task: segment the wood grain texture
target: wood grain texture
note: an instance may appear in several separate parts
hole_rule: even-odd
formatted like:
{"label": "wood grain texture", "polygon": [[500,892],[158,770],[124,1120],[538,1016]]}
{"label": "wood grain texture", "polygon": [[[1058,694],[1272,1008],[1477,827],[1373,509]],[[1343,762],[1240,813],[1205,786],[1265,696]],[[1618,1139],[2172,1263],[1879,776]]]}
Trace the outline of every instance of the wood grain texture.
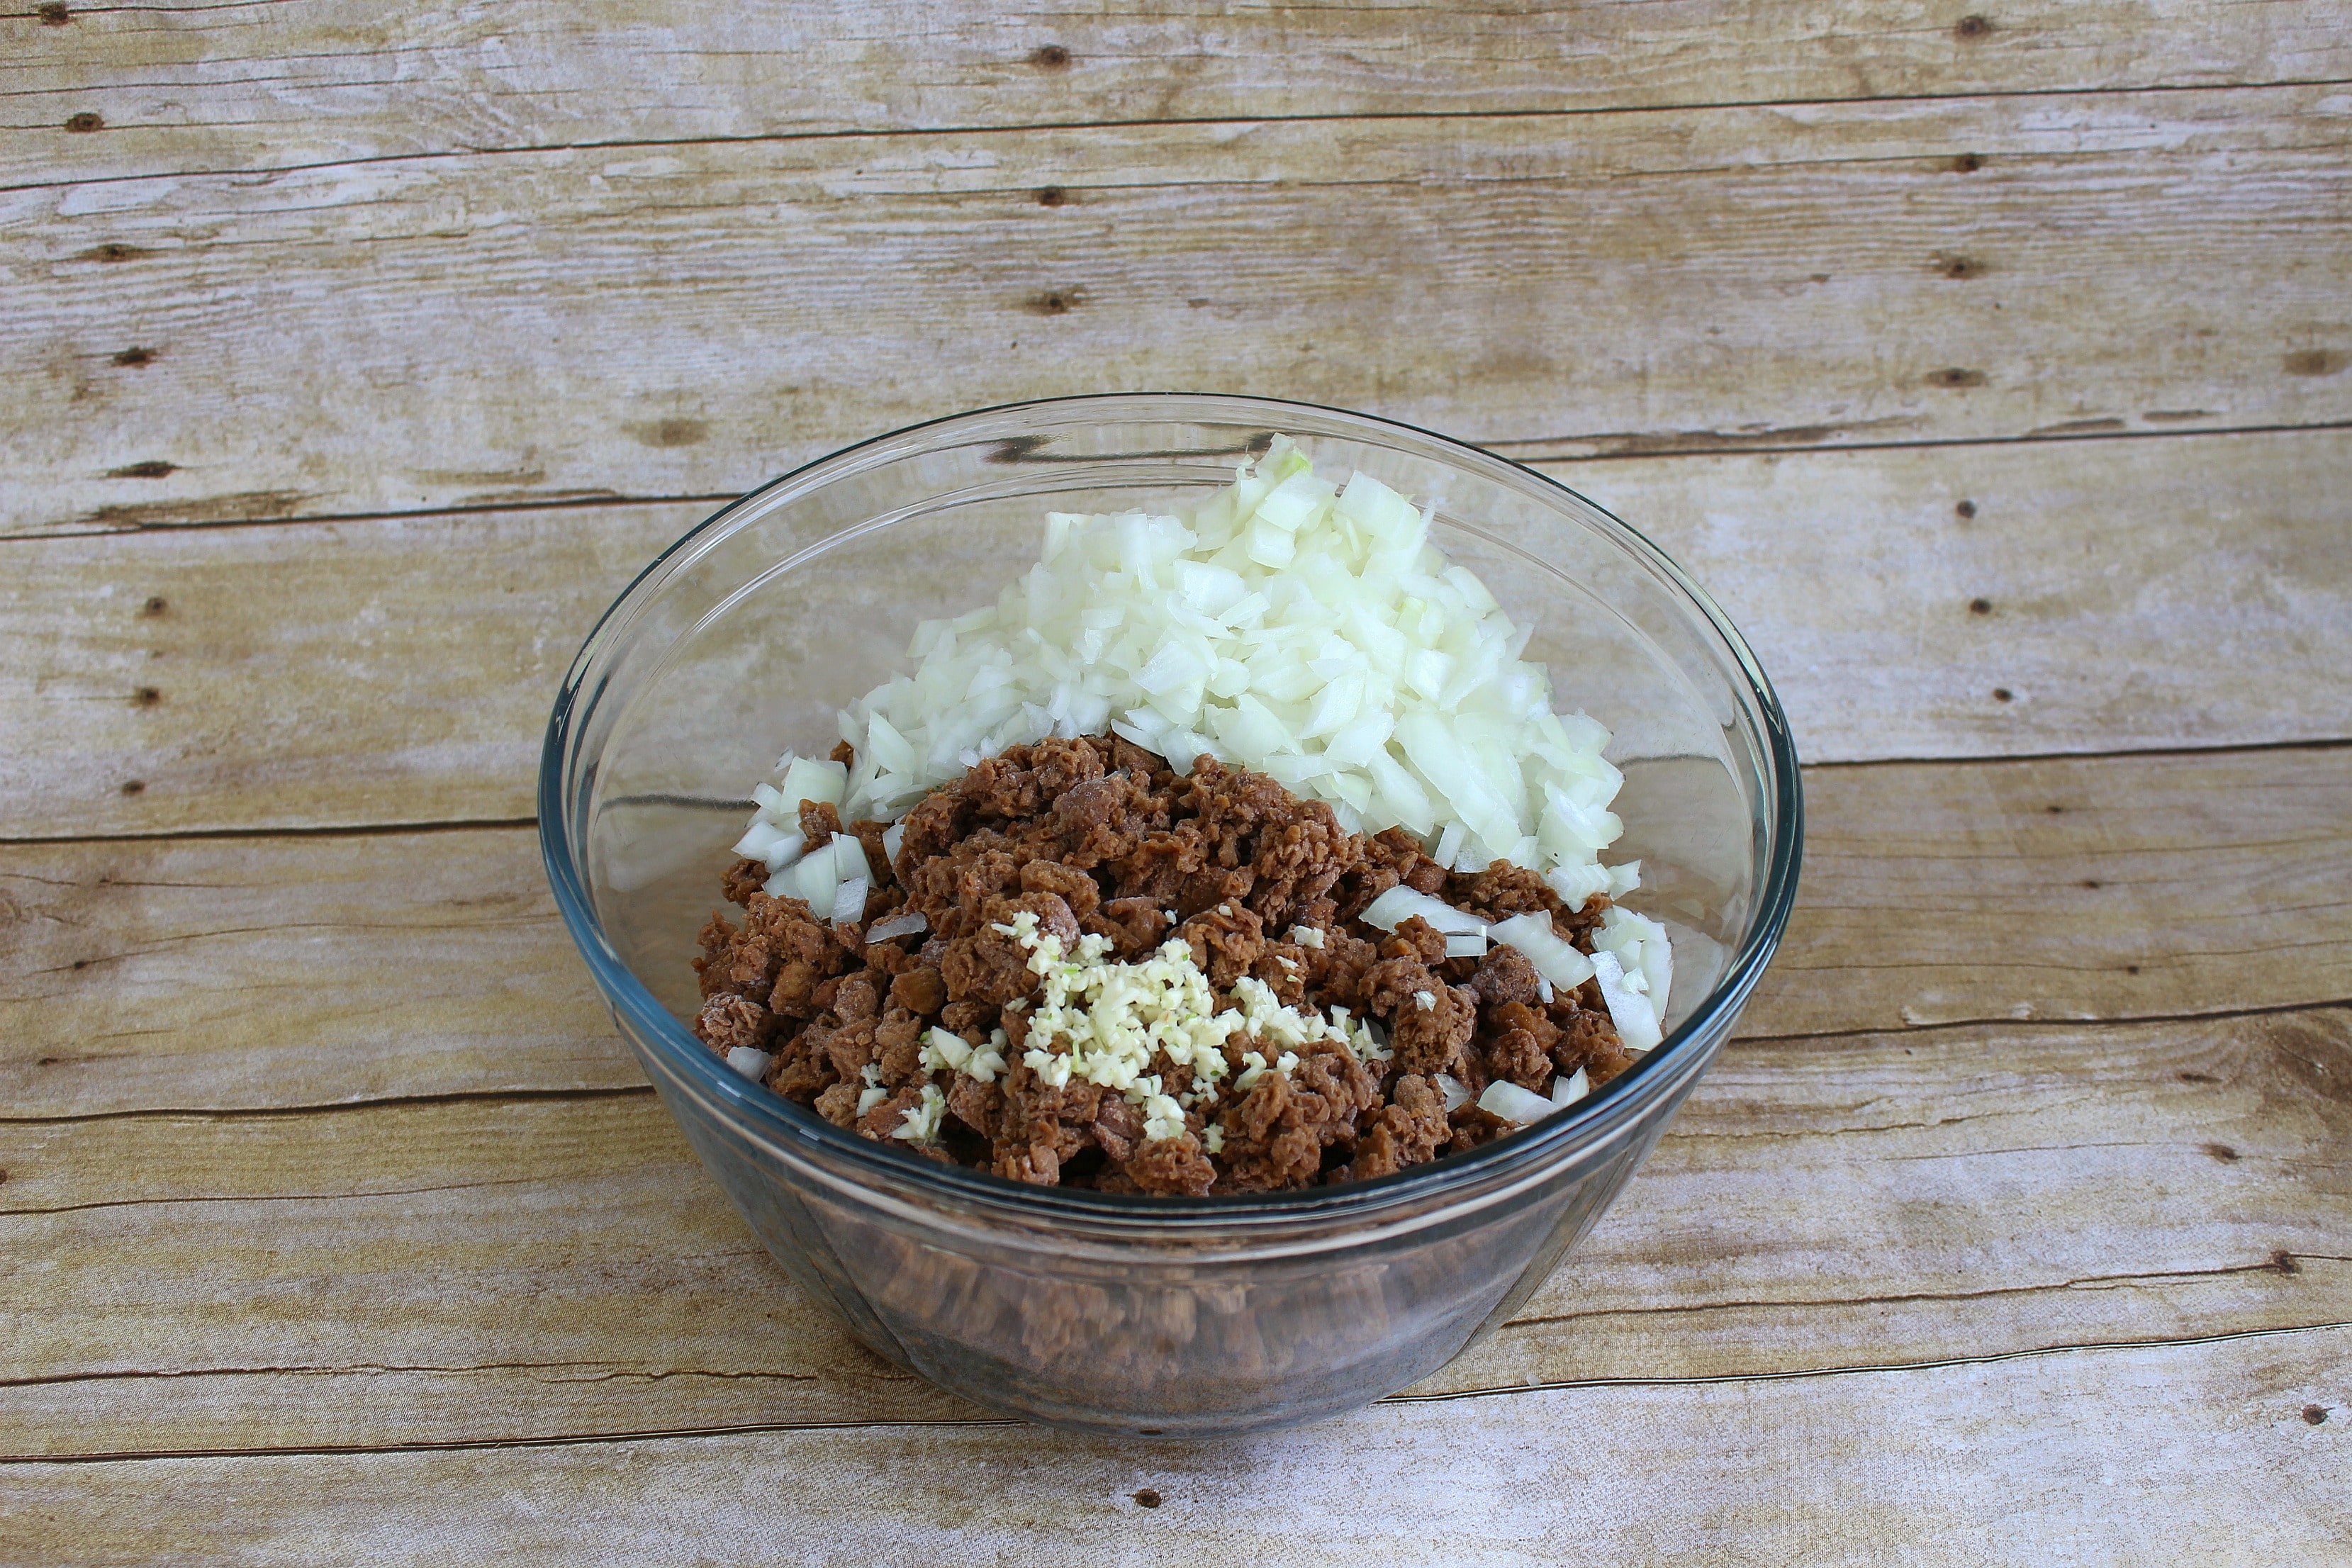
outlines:
{"label": "wood grain texture", "polygon": [[516,153],[32,187],[0,195],[0,267],[16,301],[0,343],[8,530],[373,512],[528,499],[730,494],[821,452],[914,420],[1021,397],[1151,387],[1257,392],[1385,413],[1525,457],[2315,424],[2352,420],[2352,97],[2335,86],[1536,116],[1152,125]]}
{"label": "wood grain texture", "polygon": [[24,837],[148,829],[436,822],[529,816],[540,741],[562,674],[598,616],[640,568],[707,509],[677,505],[560,515],[534,512],[281,529],[207,530],[63,543],[17,544],[0,597],[0,726],[24,741],[0,756],[5,831]]}
{"label": "wood grain texture", "polygon": [[[332,1111],[0,1124],[0,1246],[37,1265],[0,1303],[0,1455],[401,1445],[755,1425],[964,1417],[969,1408],[878,1364],[800,1297],[727,1206],[650,1094],[544,1100],[372,1106]],[[1509,1326],[1421,1385],[1422,1396],[1577,1380],[1745,1376],[2342,1321],[2352,1279],[2340,1219],[2352,1193],[2352,1014],[2325,1009],[2237,1019],[2121,1026],[2009,1026],[1732,1047],[1614,1210]]]}
{"label": "wood grain texture", "polygon": [[[475,2],[418,12],[340,1],[297,5],[72,6],[69,23],[43,26],[29,10],[4,19],[11,48],[0,64],[0,184],[595,142],[771,137],[815,132],[1153,120],[1529,111],[2335,79],[2352,76],[2352,50],[2324,8],[2273,1],[2218,6],[2171,0],[2005,8],[1968,26],[1952,5],[1688,0],[1559,7],[1518,1],[1468,9],[1403,0],[1354,5],[1178,4],[1114,12],[1060,5],[751,4]],[[66,129],[76,113],[100,117],[94,132]]]}
{"label": "wood grain texture", "polygon": [[[142,1110],[255,1110],[405,1097],[626,1088],[644,1082],[614,1033],[548,897],[531,829],[500,828],[343,837],[0,846],[1,1102],[12,1117],[89,1116]],[[1748,1036],[1793,1037],[2019,1018],[2132,1019],[2309,1005],[2352,997],[2352,914],[2339,870],[2352,852],[2352,750],[2329,749],[1813,771],[1806,868],[1788,938],[1742,1021]]]}
{"label": "wood grain texture", "polygon": [[[1558,468],[1680,557],[1731,612],[1777,684],[1808,762],[2012,754],[2295,741],[2339,734],[2352,647],[2330,629],[2352,621],[2352,432],[2303,432],[2188,439],[1622,460]],[[677,504],[0,542],[0,728],[21,740],[0,752],[0,837],[506,820],[530,814],[541,735],[560,673],[607,601],[703,509]]]}
{"label": "wood grain texture", "polygon": [[253,1109],[422,1096],[644,1087],[555,911],[530,828],[378,836],[16,846],[0,849],[0,1005],[12,1023],[0,1036],[0,1102],[15,1117],[94,1114],[141,1109]]}
{"label": "wood grain texture", "polygon": [[[2341,871],[2352,848],[2352,33],[2340,5],[1702,0],[1155,6],[467,0],[436,9],[326,0],[23,1],[0,26],[0,1563],[228,1560],[1171,1563],[2352,1562],[2352,913]],[[549,903],[528,818],[540,731],[562,667],[620,584],[721,498],[850,439],[989,401],[1147,384],[1257,392],[1402,416],[1542,465],[1652,534],[1723,600],[1775,678],[1812,770],[1803,901],[1736,1039],[1610,1215],[1514,1320],[1408,1394],[1299,1435],[1184,1447],[1095,1443],[998,1422],[860,1351],[789,1285],[705,1175],[616,1039]]]}
{"label": "wood grain texture", "polygon": [[1813,1379],[1559,1389],[1495,1400],[1380,1405],[1324,1427],[1225,1444],[1120,1445],[1017,1426],[887,1427],[481,1451],[0,1466],[0,1552],[12,1563],[134,1561],[152,1552],[159,1508],[214,1560],[306,1563],[337,1555],[363,1530],[374,1562],[577,1563],[584,1558],[853,1563],[933,1559],[1031,1563],[1351,1564],[1372,1559],[1473,1563],[1884,1562],[1895,1542],[1912,1563],[2182,1561],[2340,1563],[2352,1515],[2343,1487],[2352,1330]]}

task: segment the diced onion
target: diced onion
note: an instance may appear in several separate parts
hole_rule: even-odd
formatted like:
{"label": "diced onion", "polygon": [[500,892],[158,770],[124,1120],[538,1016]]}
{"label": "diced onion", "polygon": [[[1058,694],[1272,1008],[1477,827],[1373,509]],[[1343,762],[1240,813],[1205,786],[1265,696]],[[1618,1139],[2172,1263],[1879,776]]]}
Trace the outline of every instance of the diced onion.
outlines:
{"label": "diced onion", "polygon": [[1662,923],[1618,905],[1606,910],[1593,939],[1595,948],[1617,953],[1632,988],[1645,994],[1655,1015],[1664,1018],[1673,975],[1673,952],[1669,935]]}
{"label": "diced onion", "polygon": [[800,803],[813,802],[840,805],[846,784],[847,770],[845,764],[836,762],[794,757],[785,765],[779,793],[788,808],[796,812]]}
{"label": "diced onion", "polygon": [[1553,930],[1549,916],[1542,911],[1528,911],[1488,927],[1489,939],[1511,945],[1527,956],[1540,978],[1559,990],[1573,989],[1593,976],[1593,963]]}
{"label": "diced onion", "polygon": [[1611,890],[1608,869],[1596,864],[1571,864],[1559,866],[1545,873],[1545,879],[1570,910],[1580,910],[1592,896]]}
{"label": "diced onion", "polygon": [[779,876],[791,878],[791,891],[809,905],[812,911],[821,914],[831,908],[839,881],[837,858],[828,847],[806,854],[790,871]]}
{"label": "diced onion", "polygon": [[729,1051],[725,1059],[728,1066],[744,1079],[756,1083],[762,1080],[772,1064],[772,1056],[751,1047],[735,1047]]}
{"label": "diced onion", "polygon": [[1360,917],[1367,924],[1393,932],[1405,920],[1418,916],[1441,933],[1484,934],[1488,929],[1475,918],[1400,883],[1379,896],[1363,911]]}
{"label": "diced onion", "polygon": [[1551,1100],[1507,1079],[1497,1079],[1487,1085],[1478,1100],[1479,1107],[1492,1114],[1523,1125],[1529,1124],[1549,1114],[1558,1108]]}
{"label": "diced onion", "polygon": [[1635,991],[1628,984],[1627,976],[1616,953],[1602,948],[1592,956],[1591,963],[1601,986],[1604,1001],[1622,1044],[1628,1050],[1639,1052],[1654,1047],[1664,1037],[1649,997]]}
{"label": "diced onion", "polygon": [[885,855],[894,867],[898,858],[906,832],[904,822],[894,824],[882,834],[882,844]]}
{"label": "diced onion", "polygon": [[835,875],[839,881],[845,882],[853,880],[869,882],[873,880],[872,871],[859,841],[855,836],[845,832],[835,835],[828,847],[835,858]]}
{"label": "diced onion", "polygon": [[1580,1066],[1571,1077],[1555,1077],[1550,1092],[1550,1101],[1556,1107],[1565,1107],[1578,1102],[1590,1094],[1590,1079],[1586,1069]]}
{"label": "diced onion", "polygon": [[855,752],[850,766],[787,755],[761,807],[781,827],[804,799],[834,803],[845,821],[895,821],[929,791],[1012,744],[1111,731],[1188,772],[1201,753],[1259,771],[1329,806],[1349,832],[1403,827],[1423,836],[1448,868],[1477,869],[1503,858],[1603,890],[1617,885],[1594,855],[1618,830],[1608,808],[1622,776],[1601,757],[1610,733],[1585,716],[1554,714],[1547,671],[1520,658],[1527,638],[1473,574],[1448,563],[1429,542],[1433,514],[1362,471],[1338,488],[1289,439],[1280,438],[1189,515],[1048,513],[1041,559],[988,605],[917,626],[907,654],[913,665],[840,710],[837,729]]}
{"label": "diced onion", "polygon": [[869,888],[866,879],[859,878],[840,882],[836,888],[830,912],[830,918],[835,924],[854,924],[862,920]]}
{"label": "diced onion", "polygon": [[1444,938],[1446,958],[1483,957],[1488,950],[1488,938],[1483,931],[1475,933],[1447,933]]}
{"label": "diced onion", "polygon": [[907,910],[877,921],[866,932],[867,942],[879,942],[905,936],[921,933],[928,930],[928,920],[920,911]]}
{"label": "diced onion", "polygon": [[806,840],[797,830],[786,830],[759,816],[733,847],[732,854],[761,859],[772,874],[798,860]]}
{"label": "diced onion", "polygon": [[1471,1095],[1466,1087],[1447,1073],[1433,1074],[1433,1080],[1441,1093],[1444,1110],[1450,1114],[1470,1100]]}

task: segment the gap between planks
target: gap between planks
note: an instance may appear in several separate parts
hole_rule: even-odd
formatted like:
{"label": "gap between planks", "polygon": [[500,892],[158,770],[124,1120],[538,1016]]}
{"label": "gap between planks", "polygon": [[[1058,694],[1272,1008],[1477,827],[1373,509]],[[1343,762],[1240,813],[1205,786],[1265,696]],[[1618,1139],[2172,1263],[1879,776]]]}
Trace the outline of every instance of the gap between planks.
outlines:
{"label": "gap between planks", "polygon": [[[389,835],[536,829],[536,816],[301,826],[173,829],[141,832],[17,836],[0,835],[0,847],[96,844],[166,844],[184,841],[271,841],[288,839],[362,837]],[[2352,734],[2247,742],[2015,752],[1977,756],[1889,756],[1801,763],[1803,773],[1849,772],[1902,767],[1983,768],[2021,763],[2115,760],[2151,760],[2291,752],[2326,752],[2352,747]],[[713,801],[711,806],[732,808],[736,803]]]}
{"label": "gap between planks", "polygon": [[420,150],[340,159],[248,166],[157,169],[0,184],[0,195],[150,181],[282,175],[450,160],[614,151],[662,150],[950,137],[971,138],[1131,130],[1245,128],[1276,125],[1417,123],[1514,121],[1568,121],[1601,117],[1830,109],[1889,105],[1964,103],[2190,93],[2252,92],[2352,85],[2352,78],[2293,77],[2256,81],[2211,84],[2166,83],[1818,97],[1678,101],[1640,105],[1609,104],[1554,109],[1424,110],[1083,119],[991,125],[952,124],[646,138],[615,138]]}
{"label": "gap between planks", "polygon": [[[948,1418],[759,1423],[585,1434],[551,1434],[528,1437],[425,1440],[411,1443],[171,1449],[97,1454],[0,1455],[0,1466],[106,1465],[197,1458],[289,1458],[518,1449],[691,1440],[802,1432],[1024,1427],[1033,1424],[1014,1417]],[[1430,1405],[1587,1389],[1661,1389],[1772,1384],[1859,1376],[1889,1376],[2049,1358],[2170,1351],[2352,1329],[2352,1320],[2334,1320],[2170,1339],[2149,1339],[2042,1346],[1985,1354],[1890,1363],[1653,1379],[1605,1378],[1552,1381],[1419,1395],[1391,1394],[1375,1402],[1375,1406]],[[257,1368],[258,1373],[286,1369]]]}
{"label": "gap between planks", "polygon": [[[66,1126],[126,1121],[202,1120],[229,1122],[379,1111],[391,1109],[471,1104],[491,1105],[640,1099],[656,1094],[650,1083],[595,1088],[488,1089],[422,1095],[374,1097],[260,1107],[154,1107],[28,1116],[0,1115],[0,1127]],[[2178,1024],[2192,1025],[2352,1009],[2352,997],[2190,1012],[2123,1014],[2095,1018],[2059,1016],[2021,1018],[1995,1016],[1948,1019],[1896,1028],[1871,1027],[1734,1036],[1722,1049],[1874,1038],[1907,1038],[1994,1027],[2021,1031],[2067,1029],[2083,1032]],[[118,1205],[95,1204],[48,1209],[0,1209],[0,1216],[68,1212]],[[202,1194],[184,1201],[216,1201]],[[345,1194],[339,1196],[398,1194]]]}
{"label": "gap between planks", "polygon": [[[1542,437],[1486,440],[1448,437],[1462,444],[1532,469],[1574,468],[1657,459],[1895,451],[1997,449],[2033,446],[2184,440],[2196,437],[2318,435],[2352,430],[2352,420],[2199,426],[2168,430],[2033,431],[2011,435],[1916,439],[1839,440],[1830,431],[1812,440],[1773,440],[1796,432],[1766,432],[1751,437],[1711,431],[1683,431],[1665,436],[1618,433],[1566,434]],[[738,491],[629,495],[613,493],[425,507],[256,517],[148,521],[105,527],[65,527],[0,532],[0,544],[118,534],[173,533],[388,521],[401,522],[568,510],[687,505],[724,508],[772,483],[814,465],[805,464]],[[1589,441],[1633,442],[1620,449],[1547,457],[1542,448]]]}

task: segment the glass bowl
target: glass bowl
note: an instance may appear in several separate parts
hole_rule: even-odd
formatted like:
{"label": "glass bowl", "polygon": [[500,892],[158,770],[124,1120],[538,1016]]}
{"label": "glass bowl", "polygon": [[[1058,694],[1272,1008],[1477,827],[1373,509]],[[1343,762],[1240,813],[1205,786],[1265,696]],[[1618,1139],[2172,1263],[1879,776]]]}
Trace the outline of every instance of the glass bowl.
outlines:
{"label": "glass bowl", "polygon": [[[1776,945],[1794,896],[1801,835],[1798,763],[1779,702],[1742,638],[1711,600],[1656,548],[1607,511],[1541,475],[1440,436],[1363,415],[1242,396],[1127,395],[1033,402],[961,415],[875,438],[782,478],[719,511],[657,558],[604,616],[566,675],[546,736],[538,795],[543,852],[558,906],[621,1030],[699,1157],[792,1278],[876,1352],[983,1405],[1072,1429],[1171,1437],[1237,1434],[1330,1417],[1414,1383],[1517,1310],[1613,1200],[1723,1043]],[[902,666],[917,622],[975,608],[1036,560],[1045,510],[1173,510],[1221,487],[1277,432],[1297,438],[1328,473],[1363,469],[1436,510],[1432,541],[1485,581],[1552,672],[1557,704],[1586,710],[1612,728],[1625,832],[1610,857],[1643,860],[1643,889],[1625,902],[1668,923],[1676,975],[1663,1044],[1573,1109],[1475,1151],[1356,1184],[1234,1197],[1158,1198],[1019,1185],[862,1139],[729,1071],[687,1028],[699,1004],[690,960],[751,805],[745,795],[787,746],[821,755],[835,740],[835,710]]]}

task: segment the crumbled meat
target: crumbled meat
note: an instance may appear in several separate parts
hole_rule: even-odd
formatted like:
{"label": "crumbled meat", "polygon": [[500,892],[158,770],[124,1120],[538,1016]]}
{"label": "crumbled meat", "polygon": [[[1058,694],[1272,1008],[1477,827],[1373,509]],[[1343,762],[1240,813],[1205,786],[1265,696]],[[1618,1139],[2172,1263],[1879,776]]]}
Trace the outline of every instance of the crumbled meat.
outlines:
{"label": "crumbled meat", "polygon": [[1540,911],[1558,917],[1564,912],[1559,896],[1537,872],[1502,860],[1479,872],[1450,877],[1447,901],[1496,921],[1518,913]]}
{"label": "crumbled meat", "polygon": [[888,994],[891,1005],[905,1008],[917,1016],[929,1016],[937,1013],[947,999],[947,988],[939,969],[926,964],[919,964],[898,974],[892,980]]}
{"label": "crumbled meat", "polygon": [[1110,900],[1081,921],[1083,930],[1108,938],[1120,960],[1133,962],[1158,948],[1170,926],[1166,915],[1153,900],[1131,897]]}
{"label": "crumbled meat", "polygon": [[1217,1180],[1217,1170],[1198,1142],[1188,1132],[1181,1136],[1139,1143],[1137,1153],[1124,1164],[1123,1173],[1139,1193],[1206,1197]]}
{"label": "crumbled meat", "polygon": [[1390,1090],[1390,1102],[1362,1121],[1354,1159],[1336,1175],[1338,1180],[1361,1180],[1389,1174],[1408,1165],[1429,1162],[1452,1136],[1441,1093],[1427,1078],[1413,1073],[1399,1077]]}
{"label": "crumbled meat", "polygon": [[1020,868],[1020,886],[1024,892],[1052,894],[1059,898],[1075,917],[1081,921],[1098,907],[1101,898],[1100,889],[1091,875],[1063,863],[1041,858],[1030,861]]}
{"label": "crumbled meat", "polygon": [[843,1079],[858,1079],[865,1068],[875,1061],[877,1027],[871,1019],[839,1025],[831,1028],[824,1028],[822,1020],[809,1031],[821,1036],[823,1048],[837,1077]]}
{"label": "crumbled meat", "polygon": [[1005,1100],[1002,1088],[994,1082],[983,1083],[968,1076],[955,1075],[945,1093],[949,1111],[972,1131],[986,1139],[994,1140]]}
{"label": "crumbled meat", "polygon": [[762,889],[770,875],[763,862],[746,858],[738,859],[730,866],[722,878],[722,892],[729,902],[747,905],[752,894]]}
{"label": "crumbled meat", "polygon": [[798,810],[798,826],[805,840],[805,849],[815,850],[829,843],[834,835],[842,831],[842,826],[836,807],[830,803],[803,801]]}
{"label": "crumbled meat", "polygon": [[832,1005],[835,1012],[845,1021],[871,1018],[877,1015],[879,1005],[879,997],[872,982],[862,973],[846,977],[835,991]]}
{"label": "crumbled meat", "polygon": [[[1360,912],[1385,889],[1405,884],[1490,921],[1540,910],[1563,937],[1588,952],[1606,899],[1570,911],[1538,875],[1502,861],[1475,873],[1447,872],[1402,828],[1366,837],[1345,832],[1327,804],[1295,797],[1275,781],[1202,756],[1188,775],[1120,738],[1091,738],[1010,747],[925,797],[906,816],[896,864],[884,856],[880,822],[843,823],[833,806],[804,805],[799,825],[814,844],[839,831],[855,835],[874,873],[865,920],[908,910],[926,919],[920,934],[868,944],[856,922],[835,928],[798,900],[768,896],[761,861],[737,858],[722,873],[721,891],[744,911],[740,929],[714,914],[694,961],[705,1002],[694,1030],[717,1054],[747,1044],[774,1054],[769,1086],[835,1123],[914,1155],[975,1164],[1018,1182],[1192,1196],[1371,1179],[1476,1146],[1512,1126],[1468,1103],[1448,1116],[1431,1075],[1449,1072],[1474,1092],[1499,1079],[1543,1093],[1552,1076],[1585,1068],[1596,1088],[1631,1065],[1592,982],[1545,1003],[1534,967],[1518,950],[1499,944],[1480,959],[1447,959],[1444,935],[1416,917],[1389,933],[1362,925]],[[1024,911],[1071,951],[1083,932],[1101,935],[1119,960],[1143,961],[1172,934],[1186,942],[1223,1001],[1244,975],[1265,983],[1280,1004],[1380,1020],[1393,1058],[1370,1064],[1328,1040],[1300,1047],[1292,1066],[1193,1104],[1186,1131],[1150,1139],[1139,1106],[1083,1079],[1052,1087],[1026,1065],[1032,952],[1003,929]],[[1006,1058],[992,1082],[923,1066],[924,1043],[934,1026]],[[893,1137],[929,1085],[946,1096],[940,1138],[922,1144]],[[1161,1054],[1150,1065],[1170,1097],[1188,1097],[1199,1085]],[[1271,1063],[1282,1053],[1238,1035],[1225,1047],[1233,1071],[1251,1049]],[[887,1091],[862,1117],[856,1108],[872,1082]],[[1321,934],[1312,946],[1291,938],[1301,924]]]}
{"label": "crumbled meat", "polygon": [[1228,901],[1205,910],[1184,921],[1175,933],[1191,946],[1195,963],[1208,973],[1213,985],[1221,991],[1229,991],[1235,978],[1250,973],[1265,945],[1263,923],[1256,912],[1244,904]]}
{"label": "crumbled meat", "polygon": [[1223,1112],[1223,1145],[1221,1154],[1228,1168],[1230,1190],[1245,1191],[1307,1185],[1321,1173],[1324,1151],[1334,1144],[1353,1142],[1359,1119],[1380,1100],[1376,1084],[1353,1056],[1323,1041],[1302,1051],[1292,1072],[1262,1077],[1239,1105]]}
{"label": "crumbled meat", "polygon": [[948,1003],[940,1012],[941,1025],[950,1032],[968,1036],[983,1032],[996,1024],[1000,1010],[996,1005],[979,1001],[960,1000]]}
{"label": "crumbled meat", "polygon": [[1549,1051],[1561,1072],[1571,1073],[1582,1067],[1593,1087],[1601,1087],[1632,1067],[1633,1058],[1623,1049],[1613,1023],[1603,1010],[1579,1007],[1570,1003],[1568,1007],[1554,1007],[1555,1019],[1564,1015],[1566,1022],[1557,1025],[1559,1037]]}
{"label": "crumbled meat", "polygon": [[845,1127],[853,1126],[856,1119],[856,1106],[863,1091],[863,1086],[857,1082],[845,1081],[835,1083],[817,1096],[814,1103],[818,1112],[835,1124]]}
{"label": "crumbled meat", "polygon": [[1488,1112],[1474,1102],[1458,1108],[1450,1117],[1451,1135],[1447,1146],[1447,1152],[1464,1152],[1517,1129],[1517,1124]]}
{"label": "crumbled meat", "polygon": [[1503,1079],[1537,1092],[1544,1091],[1553,1075],[1553,1062],[1532,1033],[1524,1029],[1507,1029],[1486,1044],[1484,1067],[1488,1079]]}
{"label": "crumbled meat", "polygon": [[876,1026],[874,1037],[884,1085],[896,1088],[917,1078],[921,1072],[919,1059],[924,1031],[919,1020],[897,1009]]}
{"label": "crumbled meat", "polygon": [[950,996],[956,1001],[974,1001],[997,1006],[1030,993],[1036,978],[1029,970],[1030,952],[1010,929],[1018,913],[1035,913],[1040,935],[1051,934],[1060,939],[1066,949],[1075,947],[1080,929],[1067,904],[1053,893],[1028,893],[1013,900],[992,899],[984,908],[976,930],[950,942],[940,971]]}
{"label": "crumbled meat", "polygon": [[1433,967],[1446,962],[1444,936],[1420,916],[1412,916],[1401,922],[1393,933],[1379,944],[1383,958],[1414,957],[1423,965]]}
{"label": "crumbled meat", "polygon": [[766,1008],[740,995],[722,993],[709,999],[696,1020],[695,1034],[721,1056],[733,1049],[744,1047],[765,1049],[774,1020]]}
{"label": "crumbled meat", "polygon": [[856,1131],[862,1136],[877,1141],[890,1137],[902,1125],[906,1113],[920,1104],[920,1091],[917,1086],[908,1085],[897,1089],[856,1120]]}
{"label": "crumbled meat", "polygon": [[894,869],[884,841],[887,827],[880,822],[866,821],[851,825],[849,830],[858,841],[875,886],[878,888],[895,882]]}
{"label": "crumbled meat", "polygon": [[1530,1006],[1540,1000],[1542,986],[1534,964],[1517,947],[1498,943],[1481,960],[1470,982],[1483,1009],[1496,1009],[1513,1003]]}

